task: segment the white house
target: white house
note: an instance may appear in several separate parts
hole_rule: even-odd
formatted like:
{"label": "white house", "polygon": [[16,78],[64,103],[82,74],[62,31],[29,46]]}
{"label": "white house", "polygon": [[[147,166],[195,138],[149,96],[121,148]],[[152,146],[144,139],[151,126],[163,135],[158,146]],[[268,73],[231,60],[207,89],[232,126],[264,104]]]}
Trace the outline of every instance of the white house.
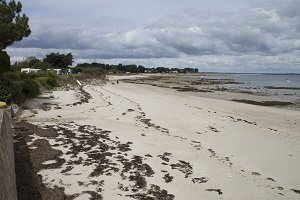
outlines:
{"label": "white house", "polygon": [[[58,69],[46,69],[50,71],[56,71],[54,72],[58,75],[66,74],[70,74],[72,72],[70,68],[66,70]],[[29,68],[21,68],[21,73],[36,73],[43,70],[40,69],[30,68]]]}
{"label": "white house", "polygon": [[40,71],[41,71],[41,69],[27,68],[21,68],[21,73],[36,73]]}
{"label": "white house", "polygon": [[51,70],[55,71],[57,75],[68,74],[72,73],[71,72],[71,69],[70,68],[66,70],[58,69],[46,69],[48,70],[52,71]]}
{"label": "white house", "polygon": [[62,74],[62,69],[46,69],[50,71],[55,71],[57,75],[62,75],[63,73]]}

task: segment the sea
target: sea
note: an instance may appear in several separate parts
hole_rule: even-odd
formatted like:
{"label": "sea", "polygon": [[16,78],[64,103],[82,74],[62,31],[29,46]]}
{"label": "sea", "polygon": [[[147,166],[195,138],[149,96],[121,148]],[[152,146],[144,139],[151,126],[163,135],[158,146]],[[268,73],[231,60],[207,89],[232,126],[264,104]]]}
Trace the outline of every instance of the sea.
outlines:
{"label": "sea", "polygon": [[258,73],[250,74],[213,74],[213,73],[200,77],[210,79],[218,79],[222,80],[226,79],[231,80],[238,83],[232,84],[225,84],[221,86],[229,89],[252,92],[269,96],[286,96],[284,97],[290,96],[292,100],[296,100],[300,98],[300,74],[256,74]]}

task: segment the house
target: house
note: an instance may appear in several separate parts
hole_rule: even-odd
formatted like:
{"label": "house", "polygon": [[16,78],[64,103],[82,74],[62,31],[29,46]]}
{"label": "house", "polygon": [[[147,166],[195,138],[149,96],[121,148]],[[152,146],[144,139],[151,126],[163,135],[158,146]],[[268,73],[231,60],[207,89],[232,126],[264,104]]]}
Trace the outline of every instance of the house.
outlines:
{"label": "house", "polygon": [[51,71],[51,70],[55,71],[57,75],[70,74],[72,72],[70,68],[68,69],[64,70],[66,69],[46,69],[49,70]]}
{"label": "house", "polygon": [[67,69],[67,74],[71,74],[72,72],[71,68]]}
{"label": "house", "polygon": [[41,69],[27,68],[21,68],[21,73],[36,73],[40,71],[41,71]]}
{"label": "house", "polygon": [[[70,74],[72,72],[70,68],[68,69],[46,69],[50,71],[56,71],[54,72],[58,75],[66,74]],[[21,68],[21,73],[36,73],[43,70],[40,69],[30,68],[29,68]]]}
{"label": "house", "polygon": [[62,75],[63,74],[62,69],[46,69],[49,71],[55,71],[57,75]]}

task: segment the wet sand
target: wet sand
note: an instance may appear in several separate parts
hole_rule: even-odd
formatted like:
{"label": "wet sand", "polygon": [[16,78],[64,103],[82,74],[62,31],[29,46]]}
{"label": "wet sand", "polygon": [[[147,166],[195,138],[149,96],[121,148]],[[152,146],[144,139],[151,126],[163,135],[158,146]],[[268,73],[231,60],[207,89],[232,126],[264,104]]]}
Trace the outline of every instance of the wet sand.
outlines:
{"label": "wet sand", "polygon": [[[85,85],[83,89],[75,88],[64,91],[54,91],[48,109],[33,109],[24,111],[21,118],[45,131],[54,131],[55,134],[42,134],[40,130],[29,134],[26,141],[31,154],[38,152],[47,144],[40,145],[43,141],[51,146],[53,154],[45,159],[35,159],[33,165],[47,187],[63,191],[68,199],[187,199],[298,199],[300,195],[300,158],[300,112],[296,111],[200,97],[187,92],[181,92],[173,89],[139,84],[125,83],[120,80],[120,84],[94,85]],[[119,77],[114,77],[113,83]]]}

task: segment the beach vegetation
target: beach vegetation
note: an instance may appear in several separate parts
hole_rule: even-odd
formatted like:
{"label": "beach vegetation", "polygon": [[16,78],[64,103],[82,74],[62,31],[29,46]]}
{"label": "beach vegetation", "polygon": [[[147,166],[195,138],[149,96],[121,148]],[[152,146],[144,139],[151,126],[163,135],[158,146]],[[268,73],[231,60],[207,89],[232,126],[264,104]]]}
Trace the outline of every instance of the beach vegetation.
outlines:
{"label": "beach vegetation", "polygon": [[4,51],[0,51],[0,74],[1,74],[5,72],[10,70],[10,58],[8,54]]}
{"label": "beach vegetation", "polygon": [[37,80],[27,79],[21,82],[22,90],[26,97],[31,98],[35,97],[40,94],[39,86],[39,82],[38,84]]}
{"label": "beach vegetation", "polygon": [[4,77],[0,76],[0,101],[7,102],[9,102],[11,98],[11,87],[10,82],[6,79]]}
{"label": "beach vegetation", "polygon": [[59,85],[58,76],[54,72],[50,71],[43,71],[36,73],[30,73],[28,74],[17,71],[11,71],[3,73],[0,77],[0,101],[4,101],[8,103],[13,102],[17,104],[22,104],[26,99],[35,97],[39,95],[43,91],[52,89]]}

